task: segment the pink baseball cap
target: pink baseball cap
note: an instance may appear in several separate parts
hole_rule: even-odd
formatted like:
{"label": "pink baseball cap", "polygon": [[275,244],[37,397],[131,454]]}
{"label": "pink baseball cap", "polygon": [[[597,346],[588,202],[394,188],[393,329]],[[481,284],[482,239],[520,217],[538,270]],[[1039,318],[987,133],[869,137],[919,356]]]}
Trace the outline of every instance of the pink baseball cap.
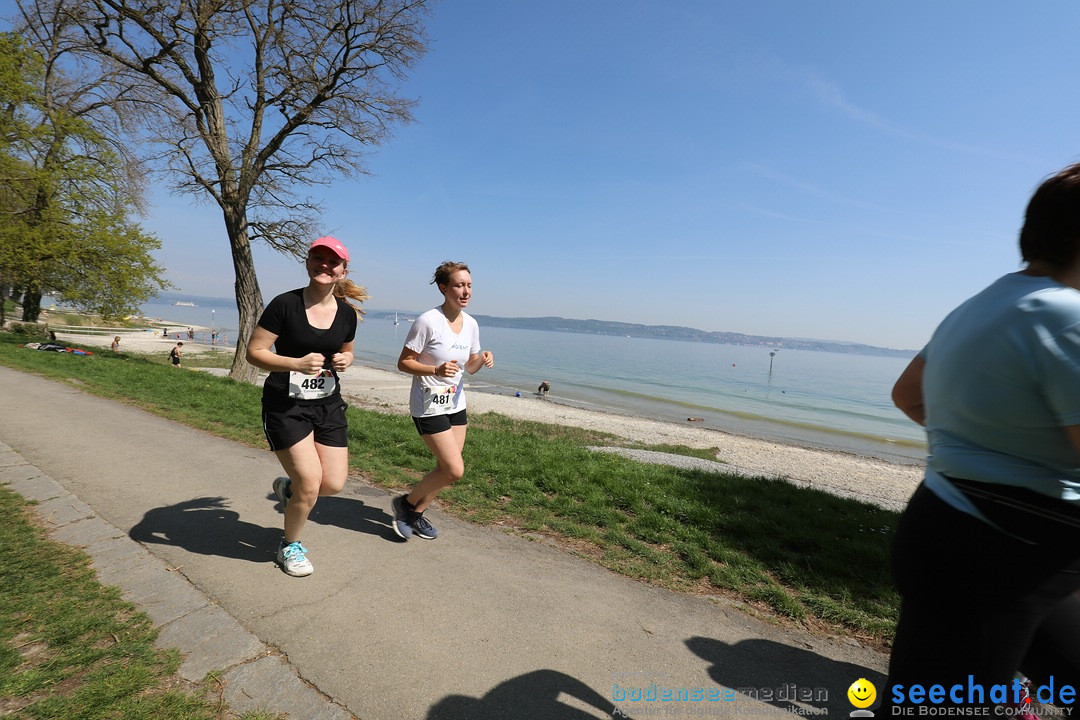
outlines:
{"label": "pink baseball cap", "polygon": [[323,236],[314,241],[309,249],[309,252],[317,247],[325,247],[329,249],[344,261],[349,262],[349,254],[347,249],[340,241],[333,237],[329,236]]}

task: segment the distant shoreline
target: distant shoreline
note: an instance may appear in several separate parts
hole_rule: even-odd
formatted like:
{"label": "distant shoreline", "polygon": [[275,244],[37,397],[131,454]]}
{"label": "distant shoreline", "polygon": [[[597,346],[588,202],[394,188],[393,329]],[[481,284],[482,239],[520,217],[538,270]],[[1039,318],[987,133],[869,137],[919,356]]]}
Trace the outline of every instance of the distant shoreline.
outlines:
{"label": "distant shoreline", "polygon": [[[551,316],[533,317],[503,317],[478,314],[474,316],[482,326],[609,336],[622,336],[756,347],[784,350],[797,349],[810,351],[912,358],[918,350],[894,349],[853,342],[767,336],[719,331],[706,331],[690,327],[669,325],[652,325],[590,319],[576,319]],[[172,293],[163,293],[150,302],[154,304],[172,305],[176,302],[195,302],[199,308],[226,308],[235,313],[235,301],[230,299]],[[371,309],[367,314],[369,318],[392,319],[397,315],[403,323],[422,314],[416,311],[382,310]]]}

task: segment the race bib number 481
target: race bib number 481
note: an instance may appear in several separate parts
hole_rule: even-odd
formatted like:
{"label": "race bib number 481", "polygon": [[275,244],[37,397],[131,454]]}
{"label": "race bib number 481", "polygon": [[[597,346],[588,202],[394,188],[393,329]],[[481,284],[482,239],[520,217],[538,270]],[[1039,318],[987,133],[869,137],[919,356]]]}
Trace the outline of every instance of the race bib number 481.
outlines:
{"label": "race bib number 481", "polygon": [[456,405],[455,400],[457,390],[457,386],[433,388],[425,388],[424,403],[424,416],[441,415],[453,412]]}
{"label": "race bib number 481", "polygon": [[326,368],[313,375],[309,375],[293,371],[289,374],[289,397],[297,399],[311,400],[324,398],[333,394],[336,388],[336,379],[331,371]]}

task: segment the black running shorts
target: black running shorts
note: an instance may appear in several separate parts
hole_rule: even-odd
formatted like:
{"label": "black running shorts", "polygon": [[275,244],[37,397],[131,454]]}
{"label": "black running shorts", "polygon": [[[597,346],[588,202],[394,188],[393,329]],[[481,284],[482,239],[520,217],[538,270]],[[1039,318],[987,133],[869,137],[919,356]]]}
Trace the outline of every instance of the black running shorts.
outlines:
{"label": "black running shorts", "polygon": [[412,417],[418,432],[421,436],[435,434],[449,430],[453,426],[462,426],[467,425],[467,411],[464,409],[455,413],[424,417]]}
{"label": "black running shorts", "polygon": [[276,451],[289,448],[313,432],[315,443],[330,447],[347,447],[347,425],[346,414],[347,404],[339,397],[328,403],[312,404],[301,404],[288,400],[268,400],[264,397],[262,416],[264,431],[271,450]]}

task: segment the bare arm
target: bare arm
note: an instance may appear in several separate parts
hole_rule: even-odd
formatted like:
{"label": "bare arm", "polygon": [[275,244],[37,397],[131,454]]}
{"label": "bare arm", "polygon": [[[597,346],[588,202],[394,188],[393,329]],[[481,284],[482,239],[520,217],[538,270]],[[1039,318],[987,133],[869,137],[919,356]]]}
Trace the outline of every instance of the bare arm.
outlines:
{"label": "bare arm", "polygon": [[908,417],[920,425],[925,425],[925,408],[923,394],[923,375],[925,367],[925,360],[920,356],[916,356],[905,369],[898,379],[892,391],[892,399],[895,405]]}
{"label": "bare arm", "polygon": [[261,327],[257,326],[248,343],[246,355],[246,360],[253,365],[267,371],[282,371],[286,372],[295,371],[311,375],[319,371],[323,366],[326,358],[320,353],[311,353],[301,358],[292,358],[280,356],[270,349],[276,340],[278,336]]}
{"label": "bare arm", "polygon": [[354,352],[354,347],[355,341],[350,341],[343,344],[338,353],[335,353],[331,358],[331,365],[335,371],[339,373],[343,372],[352,365],[355,357]]}
{"label": "bare arm", "polygon": [[484,367],[490,368],[493,367],[493,354],[489,351],[483,351],[479,354],[472,354],[465,365],[466,371],[470,374],[474,374]]}
{"label": "bare arm", "polygon": [[455,361],[447,362],[437,366],[421,363],[418,358],[420,354],[407,347],[403,347],[397,363],[398,369],[409,374],[419,376],[429,376],[454,377],[458,372],[458,367]]}

